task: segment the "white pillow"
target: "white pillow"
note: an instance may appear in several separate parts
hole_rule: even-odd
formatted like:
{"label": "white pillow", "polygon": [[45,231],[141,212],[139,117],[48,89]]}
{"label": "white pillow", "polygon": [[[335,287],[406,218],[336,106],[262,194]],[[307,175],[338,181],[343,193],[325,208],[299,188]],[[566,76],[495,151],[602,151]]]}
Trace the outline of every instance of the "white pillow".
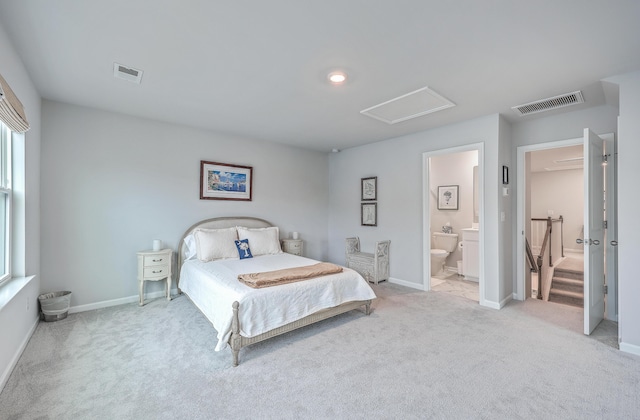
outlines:
{"label": "white pillow", "polygon": [[196,245],[196,250],[198,259],[204,262],[218,259],[229,258],[238,258],[238,252],[234,241],[239,238],[237,236],[236,227],[222,229],[197,229],[194,234]]}
{"label": "white pillow", "polygon": [[197,254],[197,249],[194,234],[189,234],[184,238],[185,254],[185,260],[190,260],[196,258]]}
{"label": "white pillow", "polygon": [[238,237],[240,240],[244,239],[248,239],[250,249],[253,256],[269,254],[278,254],[282,253],[279,238],[279,231],[278,227],[256,228],[237,227]]}

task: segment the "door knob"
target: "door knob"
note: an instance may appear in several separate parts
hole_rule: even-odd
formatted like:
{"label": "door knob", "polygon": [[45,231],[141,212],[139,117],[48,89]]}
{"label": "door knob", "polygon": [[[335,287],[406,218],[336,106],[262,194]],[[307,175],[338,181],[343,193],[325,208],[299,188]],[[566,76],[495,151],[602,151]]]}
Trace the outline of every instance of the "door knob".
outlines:
{"label": "door knob", "polygon": [[600,241],[598,240],[589,240],[590,244],[597,245],[601,244],[600,243]]}
{"label": "door knob", "polygon": [[615,240],[613,240],[609,243],[613,246],[617,246],[618,244],[619,243]]}
{"label": "door knob", "polygon": [[583,244],[583,242],[586,246],[587,243],[581,239],[576,239],[576,243],[579,244]]}

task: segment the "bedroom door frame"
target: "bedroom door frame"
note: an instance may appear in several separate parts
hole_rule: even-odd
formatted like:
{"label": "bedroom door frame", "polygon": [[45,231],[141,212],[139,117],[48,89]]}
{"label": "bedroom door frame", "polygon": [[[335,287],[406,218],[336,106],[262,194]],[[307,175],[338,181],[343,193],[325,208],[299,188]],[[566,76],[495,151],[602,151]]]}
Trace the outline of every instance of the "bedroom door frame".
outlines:
{"label": "bedroom door frame", "polygon": [[[528,228],[524,221],[528,218],[527,208],[526,185],[527,175],[525,161],[527,152],[584,144],[583,136],[571,139],[551,141],[517,147],[517,206],[516,253],[516,291],[514,291],[514,300],[526,300],[527,280],[526,272],[527,268],[523,237],[526,237]],[[605,269],[608,289],[605,312],[607,319],[618,322],[617,293],[617,248],[610,244],[610,240],[617,240],[617,177],[616,164],[617,150],[615,133],[598,134],[605,142],[606,153],[611,156],[610,163],[607,167],[608,214],[607,243],[607,255],[609,255]]]}
{"label": "bedroom door frame", "polygon": [[[430,167],[430,158],[445,155],[469,151],[476,151],[478,155],[478,203],[479,215],[478,219],[479,235],[479,277],[478,281],[479,295],[479,305],[485,305],[484,254],[485,247],[484,214],[484,143],[475,143],[471,144],[426,152],[423,153],[423,230],[423,288],[426,292],[431,290],[431,272],[430,255],[431,247],[430,243],[431,233],[431,208],[430,179],[429,175]],[[461,235],[458,240],[462,240]]]}

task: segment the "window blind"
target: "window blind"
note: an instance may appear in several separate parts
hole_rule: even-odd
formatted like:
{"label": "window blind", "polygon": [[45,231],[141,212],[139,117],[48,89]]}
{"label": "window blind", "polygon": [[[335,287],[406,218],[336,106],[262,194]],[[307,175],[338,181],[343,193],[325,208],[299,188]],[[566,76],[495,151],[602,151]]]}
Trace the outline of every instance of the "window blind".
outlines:
{"label": "window blind", "polygon": [[20,133],[25,132],[30,128],[25,115],[24,108],[22,104],[11,89],[4,78],[0,74],[0,121],[4,122],[12,131]]}

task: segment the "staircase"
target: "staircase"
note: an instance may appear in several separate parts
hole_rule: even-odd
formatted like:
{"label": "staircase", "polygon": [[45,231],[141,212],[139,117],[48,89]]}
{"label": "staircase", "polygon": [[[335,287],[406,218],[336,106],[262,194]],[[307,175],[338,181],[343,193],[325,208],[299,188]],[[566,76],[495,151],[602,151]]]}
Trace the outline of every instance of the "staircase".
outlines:
{"label": "staircase", "polygon": [[583,291],[584,287],[584,273],[580,270],[562,268],[562,263],[560,266],[554,269],[554,274],[552,279],[551,288],[549,292],[549,301],[564,304],[575,306],[582,308],[584,300],[584,295]]}

